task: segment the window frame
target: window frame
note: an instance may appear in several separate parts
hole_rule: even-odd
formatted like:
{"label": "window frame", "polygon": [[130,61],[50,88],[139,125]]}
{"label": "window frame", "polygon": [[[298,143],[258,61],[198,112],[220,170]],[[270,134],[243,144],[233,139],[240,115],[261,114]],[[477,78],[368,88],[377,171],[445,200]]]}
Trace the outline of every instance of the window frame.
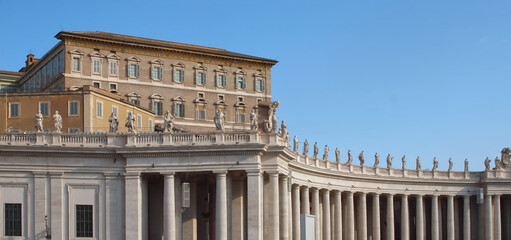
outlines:
{"label": "window frame", "polygon": [[[156,93],[152,95],[149,98],[151,102],[151,109],[156,116],[162,116],[163,114],[163,107],[164,97],[161,95]],[[157,104],[158,106],[156,106]],[[157,107],[157,109],[155,108]]]}
{"label": "window frame", "polygon": [[142,122],[143,118],[142,120],[142,115],[138,114],[137,115],[137,124],[136,122],[137,126],[137,129],[140,131],[142,131],[142,124],[143,126]]}
{"label": "window frame", "polygon": [[164,65],[163,61],[159,60],[160,59],[156,59],[150,62],[150,76],[152,80],[161,81],[163,80],[163,65]]}
{"label": "window frame", "polygon": [[[75,204],[75,237],[78,238],[93,238],[94,236],[94,205],[90,204]],[[87,208],[88,213],[90,210],[90,217],[91,218],[87,219],[89,221],[83,221],[79,220],[79,216],[82,216],[79,212],[79,206],[82,207],[90,207],[89,211]],[[86,231],[82,236],[80,233],[80,229],[84,226],[79,224],[82,222],[86,222],[84,224],[90,225],[86,227],[88,228]],[[88,229],[90,229],[90,235],[88,230]]]}
{"label": "window frame", "polygon": [[[96,104],[95,108],[96,112],[96,118],[101,119],[103,119],[103,106],[104,106],[102,101],[96,100]],[[100,107],[100,108],[98,107],[99,105]]]}
{"label": "window frame", "polygon": [[[41,101],[39,102],[38,103],[38,109],[41,113],[43,117],[50,117],[51,113],[51,103],[48,101]],[[46,113],[42,111],[42,107],[41,109],[42,104],[46,104],[47,106],[47,110],[46,108],[47,112]]]}
{"label": "window frame", "polygon": [[[126,67],[127,73],[127,77],[133,79],[138,79],[140,76],[140,60],[138,57],[134,56],[132,57],[127,59],[127,69]],[[133,65],[133,69],[132,68]],[[133,74],[132,71],[133,70]]]}
{"label": "window frame", "polygon": [[[179,62],[175,64],[171,64],[172,68],[172,81],[176,83],[183,83],[185,80],[185,67],[186,67],[183,63]],[[180,72],[180,74],[176,74],[179,72]]]}
{"label": "window frame", "polygon": [[[92,84],[93,87],[98,88],[101,88],[101,82],[95,81],[93,81]],[[98,86],[96,87],[95,84],[98,84]]]}
{"label": "window frame", "polygon": [[[7,237],[22,237],[23,235],[23,204],[21,203],[4,203],[4,215],[3,219],[4,227],[3,225],[4,231],[3,235]],[[9,220],[8,218],[10,215],[9,216],[8,206],[16,206],[15,212],[16,211],[20,211],[15,214],[19,215],[13,219]],[[11,223],[16,226],[12,226],[10,230],[7,225]],[[20,229],[14,229],[12,228],[17,228],[18,225]],[[13,232],[15,233],[11,233],[11,231]]]}
{"label": "window frame", "polygon": [[207,68],[202,65],[202,63],[198,63],[198,67],[194,67],[195,71],[195,85],[198,86],[206,86],[207,82]]}
{"label": "window frame", "polygon": [[[108,59],[108,76],[111,77],[118,77],[119,75],[119,61],[121,58],[114,53],[112,53],[107,57]],[[112,67],[112,64],[115,64],[115,68]],[[113,73],[112,69],[115,69],[115,73]]]}
{"label": "window frame", "polygon": [[[80,106],[79,101],[68,101],[68,116],[73,117],[81,115],[79,114]],[[72,113],[72,109],[71,104],[74,104],[72,103],[76,103],[76,114]]]}
{"label": "window frame", "polygon": [[[101,75],[102,66],[102,62],[100,58],[94,57],[92,58],[91,59],[91,73],[95,75]],[[98,66],[95,64],[98,63]],[[96,70],[96,66],[97,68],[97,72]]]}
{"label": "window frame", "polygon": [[[20,102],[9,102],[9,118],[19,118],[20,116]],[[12,113],[12,106],[14,105],[18,106],[16,108],[16,114],[17,112],[16,116],[13,116]]]}

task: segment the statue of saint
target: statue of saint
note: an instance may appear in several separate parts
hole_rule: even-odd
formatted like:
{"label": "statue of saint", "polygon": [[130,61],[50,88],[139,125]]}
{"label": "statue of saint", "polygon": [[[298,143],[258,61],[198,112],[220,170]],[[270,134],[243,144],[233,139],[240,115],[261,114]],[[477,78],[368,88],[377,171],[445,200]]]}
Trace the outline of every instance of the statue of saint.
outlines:
{"label": "statue of saint", "polygon": [[350,150],[348,150],[348,159],[347,164],[350,165],[352,164],[353,158]]}
{"label": "statue of saint", "polygon": [[281,125],[281,127],[278,134],[282,137],[285,138],[286,136],[287,134],[288,136],[287,127],[284,120],[282,120]]}
{"label": "statue of saint", "polygon": [[307,138],[304,142],[303,155],[307,156],[309,149],[309,144]]}
{"label": "statue of saint", "polygon": [[485,171],[489,171],[490,170],[490,166],[491,160],[487,157],[484,162],[485,166]]}
{"label": "statue of saint", "polygon": [[338,148],[336,148],[335,151],[336,162],[339,163],[340,163],[340,152]]}
{"label": "statue of saint", "polygon": [[221,112],[218,108],[214,117],[215,127],[216,125],[216,130],[220,131],[224,131],[224,120],[225,116],[223,112]]}
{"label": "statue of saint", "polygon": [[469,162],[467,158],[466,157],[464,164],[464,171],[467,172],[469,171]]}
{"label": "statue of saint", "polygon": [[495,166],[496,170],[498,170],[504,168],[502,161],[497,157],[495,159]]}
{"label": "statue of saint", "polygon": [[258,129],[258,117],[255,109],[253,109],[250,115],[251,125],[251,130],[253,131],[257,131]]}
{"label": "statue of saint", "polygon": [[133,114],[131,113],[133,112],[128,112],[127,118],[125,124],[125,126],[128,130],[128,132],[133,133],[137,132],[135,130],[134,121],[135,123],[135,118]]}
{"label": "statue of saint", "polygon": [[318,152],[319,154],[319,149],[317,143],[318,142],[315,142],[313,152],[314,150],[313,155],[314,156],[312,157],[317,158]]}
{"label": "statue of saint", "polygon": [[53,116],[55,131],[57,133],[61,133],[62,125],[62,118],[58,111],[55,111],[55,114]]}
{"label": "statue of saint", "polygon": [[276,116],[276,110],[279,106],[280,105],[279,101],[275,101],[269,106],[268,113],[268,120],[265,120],[264,123],[264,131],[267,133],[275,133],[277,132],[278,124],[278,120]]}
{"label": "statue of saint", "polygon": [[378,167],[379,161],[379,156],[376,152],[375,155],[375,159],[373,167],[376,167],[374,168]]}
{"label": "statue of saint", "polygon": [[453,164],[452,158],[449,158],[449,165],[448,169],[449,173],[451,170],[452,172]]}
{"label": "statue of saint", "polygon": [[365,162],[364,157],[364,152],[363,151],[359,154],[358,158],[360,162],[360,165],[363,166]]}
{"label": "statue of saint", "polygon": [[416,170],[421,170],[421,161],[419,155],[416,160]]}
{"label": "statue of saint", "polygon": [[438,167],[438,161],[436,157],[434,157],[433,162],[433,167],[432,171],[436,171]]}
{"label": "statue of saint", "polygon": [[402,169],[404,170],[406,167],[406,158],[405,154],[402,158]]}
{"label": "statue of saint", "polygon": [[294,152],[298,152],[299,144],[299,142],[297,137],[295,134],[294,138],[294,142],[293,149]]}
{"label": "statue of saint", "polygon": [[45,131],[43,129],[43,116],[39,110],[38,113],[35,115],[34,120],[34,125],[36,129],[37,132],[41,132]]}
{"label": "statue of saint", "polygon": [[115,112],[112,112],[109,118],[109,132],[112,133],[116,133],[118,130],[118,118]]}
{"label": "statue of saint", "polygon": [[172,132],[174,125],[175,124],[173,122],[174,118],[170,112],[168,109],[164,115],[164,132]]}
{"label": "statue of saint", "polygon": [[328,145],[325,145],[324,150],[323,160],[328,160],[329,150],[329,149]]}
{"label": "statue of saint", "polygon": [[392,159],[393,159],[389,153],[386,159],[387,161],[387,167],[388,169],[392,168]]}

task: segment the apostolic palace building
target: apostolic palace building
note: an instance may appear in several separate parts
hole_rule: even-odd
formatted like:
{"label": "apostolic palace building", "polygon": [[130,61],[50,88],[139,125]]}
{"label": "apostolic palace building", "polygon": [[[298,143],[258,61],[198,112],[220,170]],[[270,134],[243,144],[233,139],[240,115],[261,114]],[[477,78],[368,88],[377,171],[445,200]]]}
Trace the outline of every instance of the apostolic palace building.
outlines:
{"label": "apostolic palace building", "polygon": [[0,239],[195,240],[286,240],[473,239],[511,239],[511,166],[509,148],[504,148],[496,160],[482,159],[476,164],[485,164],[485,172],[470,171],[466,160],[464,171],[452,171],[452,161],[448,170],[439,169],[435,158],[432,170],[421,168],[421,159],[409,159],[417,166],[413,169],[404,169],[405,158],[388,156],[374,156],[375,165],[366,165],[363,153],[351,155],[315,145],[310,147],[307,140],[290,137],[284,122],[277,119],[279,103],[271,93],[271,69],[278,61],[236,53],[221,49],[101,32],[61,31],[55,37],[61,41],[39,59],[29,53],[25,64],[18,72],[0,71]]}

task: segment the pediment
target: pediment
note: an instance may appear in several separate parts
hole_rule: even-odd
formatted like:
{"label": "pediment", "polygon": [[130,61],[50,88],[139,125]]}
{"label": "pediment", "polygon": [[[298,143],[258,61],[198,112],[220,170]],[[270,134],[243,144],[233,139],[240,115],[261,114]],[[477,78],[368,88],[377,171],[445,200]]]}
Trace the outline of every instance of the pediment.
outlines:
{"label": "pediment", "polygon": [[260,72],[256,72],[253,76],[257,78],[265,78],[265,75]]}
{"label": "pediment", "polygon": [[125,60],[135,62],[140,62],[140,59],[138,57],[134,56],[128,58]]}
{"label": "pediment", "polygon": [[84,55],[83,51],[79,50],[80,49],[77,49],[67,52],[74,55]]}
{"label": "pediment", "polygon": [[201,65],[193,68],[196,70],[200,70],[205,71],[207,70],[207,68]]}
{"label": "pediment", "polygon": [[214,105],[216,105],[227,106],[227,103],[223,100],[221,100],[214,103]]}
{"label": "pediment", "polygon": [[214,71],[218,73],[222,73],[226,74],[228,72],[223,68],[219,69],[215,69]]}
{"label": "pediment", "polygon": [[237,107],[241,107],[246,108],[246,104],[243,102],[238,102],[233,106]]}
{"label": "pediment", "polygon": [[185,102],[185,99],[183,98],[184,97],[178,96],[174,98],[172,98],[172,101]]}
{"label": "pediment", "polygon": [[208,102],[204,99],[198,98],[193,101],[195,103],[200,103],[207,104]]}
{"label": "pediment", "polygon": [[120,60],[121,59],[118,55],[111,53],[113,54],[108,55],[107,58],[111,59]]}
{"label": "pediment", "polygon": [[162,65],[165,63],[159,59],[155,59],[149,62],[151,64],[158,65]]}
{"label": "pediment", "polygon": [[104,55],[99,52],[95,51],[91,53],[88,55],[91,57],[93,57],[101,58],[106,57]]}
{"label": "pediment", "polygon": [[162,95],[155,93],[156,94],[153,94],[148,98],[151,99],[164,100],[164,97]]}
{"label": "pediment", "polygon": [[185,68],[186,66],[186,65],[180,62],[179,62],[175,64],[172,64],[170,65],[176,68]]}
{"label": "pediment", "polygon": [[130,97],[139,98],[141,97],[141,95],[135,92],[131,92],[127,94],[126,93],[126,97]]}

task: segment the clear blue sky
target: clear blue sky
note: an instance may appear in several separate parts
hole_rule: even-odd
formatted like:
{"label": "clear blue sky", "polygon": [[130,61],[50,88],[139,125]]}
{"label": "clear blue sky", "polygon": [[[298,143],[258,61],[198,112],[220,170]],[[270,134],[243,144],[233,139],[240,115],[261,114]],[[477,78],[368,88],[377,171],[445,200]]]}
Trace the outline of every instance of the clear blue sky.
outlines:
{"label": "clear blue sky", "polygon": [[282,103],[277,113],[280,120],[285,119],[292,136],[297,135],[302,143],[306,137],[312,145],[316,140],[320,146],[329,145],[332,157],[335,147],[340,147],[343,162],[349,148],[355,157],[362,149],[366,154],[366,163],[372,164],[374,152],[378,152],[383,159],[389,153],[397,159],[396,167],[401,167],[400,158],[406,154],[409,168],[415,168],[415,157],[421,156],[423,168],[431,168],[433,156],[439,158],[439,170],[447,170],[449,156],[454,159],[454,170],[462,170],[464,158],[470,159],[470,170],[482,170],[484,157],[493,159],[500,154],[500,150],[511,145],[511,1],[505,1],[317,1],[31,1],[14,1],[0,0],[0,70],[17,70],[23,66],[27,54],[31,52],[40,57],[58,42],[52,37],[61,30],[78,31],[102,31],[223,48],[232,51],[279,60],[272,73],[272,97]]}

